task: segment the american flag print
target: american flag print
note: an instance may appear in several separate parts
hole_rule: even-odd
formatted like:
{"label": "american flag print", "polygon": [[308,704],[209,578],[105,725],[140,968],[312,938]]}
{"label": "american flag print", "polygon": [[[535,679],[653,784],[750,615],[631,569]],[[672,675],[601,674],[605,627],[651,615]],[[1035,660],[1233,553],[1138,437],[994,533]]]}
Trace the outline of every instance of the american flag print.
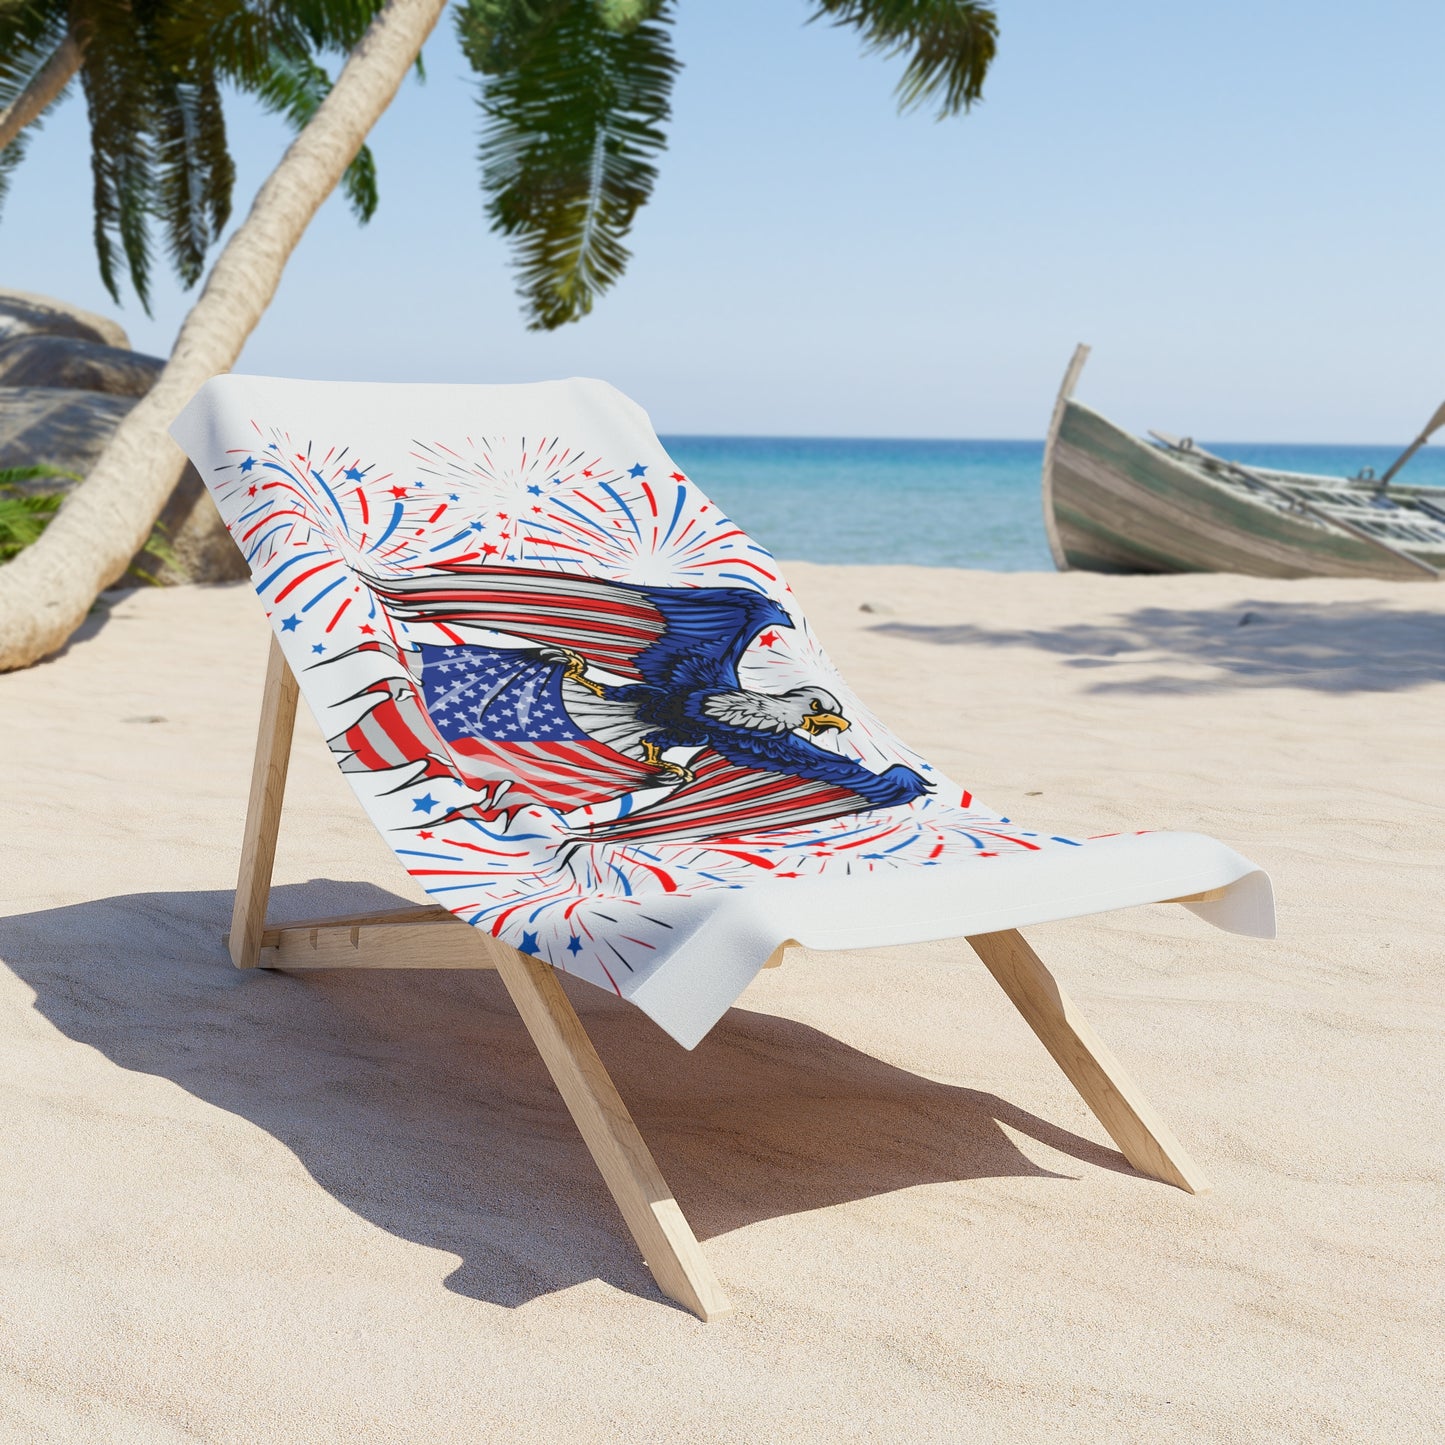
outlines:
{"label": "american flag print", "polygon": [[[328,407],[320,385],[223,378],[232,386],[202,408],[187,445],[253,575],[254,587],[335,756],[368,813],[425,892],[463,919],[526,952],[626,996],[679,944],[701,901],[758,883],[917,870],[1079,845],[1079,840],[1018,829],[947,779],[881,724],[833,668],[773,558],[673,463],[633,405],[596,382],[474,390],[502,400],[456,406],[460,418],[413,436],[369,417],[367,406]],[[558,398],[556,427],[517,424],[504,401],[510,391]],[[737,722],[751,708],[798,709],[799,726]]]}
{"label": "american flag print", "polygon": [[448,744],[466,781],[475,786],[484,780],[503,785],[526,776],[528,800],[560,812],[606,801],[655,781],[654,772],[593,739],[570,719],[562,695],[562,671],[514,649],[424,646],[419,649],[424,708]]}

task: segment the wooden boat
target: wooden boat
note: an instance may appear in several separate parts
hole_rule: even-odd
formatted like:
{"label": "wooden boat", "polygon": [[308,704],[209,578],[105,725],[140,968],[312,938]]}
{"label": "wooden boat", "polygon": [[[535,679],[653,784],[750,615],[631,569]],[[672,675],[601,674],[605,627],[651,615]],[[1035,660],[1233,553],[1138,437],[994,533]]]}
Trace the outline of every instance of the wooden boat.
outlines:
{"label": "wooden boat", "polygon": [[1394,475],[1445,421],[1445,405],[1382,477],[1335,478],[1246,466],[1211,454],[1190,440],[1150,432],[1153,442],[1142,441],[1071,398],[1089,348],[1080,345],[1072,358],[1056,403],[1045,448],[1043,472],[1044,518],[1050,546],[1057,567],[1117,573],[1222,571],[1272,577],[1345,576],[1437,581],[1445,569],[1445,489],[1395,484]]}

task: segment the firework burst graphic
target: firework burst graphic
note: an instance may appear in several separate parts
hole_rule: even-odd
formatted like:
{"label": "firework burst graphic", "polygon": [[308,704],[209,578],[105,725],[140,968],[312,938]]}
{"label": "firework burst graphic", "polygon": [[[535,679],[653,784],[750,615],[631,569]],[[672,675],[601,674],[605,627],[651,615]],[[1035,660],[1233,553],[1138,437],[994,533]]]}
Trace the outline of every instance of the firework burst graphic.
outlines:
{"label": "firework burst graphic", "polygon": [[[1078,843],[1016,830],[897,741],[848,689],[807,624],[773,560],[659,451],[639,458],[609,457],[562,437],[491,434],[417,440],[388,458],[253,423],[242,444],[227,449],[210,482],[217,504],[253,570],[255,585],[329,735],[348,739],[349,779],[417,882],[457,915],[534,955],[616,989],[674,943],[658,902],[756,881],[936,865],[951,860]],[[563,808],[516,801],[505,780],[484,778],[441,737],[427,714],[421,650],[467,640],[446,623],[397,619],[370,585],[449,566],[604,580],[650,587],[743,589],[777,601],[791,624],[766,627],[749,645],[738,667],[743,684],[774,696],[803,685],[822,685],[844,703],[852,728],[816,741],[876,771],[901,762],[928,780],[933,791],[904,807],[832,817],[818,823],[682,840],[591,842],[580,836],[589,823],[644,810],[662,790],[642,786],[615,802]]]}

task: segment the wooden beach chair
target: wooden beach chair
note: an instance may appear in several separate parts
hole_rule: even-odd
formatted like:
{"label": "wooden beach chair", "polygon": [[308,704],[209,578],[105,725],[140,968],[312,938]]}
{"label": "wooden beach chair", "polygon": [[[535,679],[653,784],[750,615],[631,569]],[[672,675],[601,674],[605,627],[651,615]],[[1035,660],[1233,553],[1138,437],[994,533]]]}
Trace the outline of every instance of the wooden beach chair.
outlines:
{"label": "wooden beach chair", "polygon": [[[1223,844],[1194,833],[1152,833],[1076,839],[1020,828],[986,808],[891,736],[834,673],[773,561],[673,466],[640,409],[600,382],[485,387],[381,386],[224,377],[209,382],[174,425],[249,562],[273,628],[229,949],[238,968],[493,968],[499,973],[662,1292],[706,1320],[727,1312],[727,1298],[555,975],[562,968],[632,1001],[686,1048],[695,1045],[761,968],[779,964],[789,944],[830,949],[966,938],[1135,1169],[1193,1193],[1208,1188],[1203,1176],[1017,930],[1022,926],[1152,902],[1176,902],[1231,932],[1272,936],[1274,907],[1267,877]],[[304,694],[365,810],[435,903],[368,914],[268,923],[266,912],[296,706]]]}

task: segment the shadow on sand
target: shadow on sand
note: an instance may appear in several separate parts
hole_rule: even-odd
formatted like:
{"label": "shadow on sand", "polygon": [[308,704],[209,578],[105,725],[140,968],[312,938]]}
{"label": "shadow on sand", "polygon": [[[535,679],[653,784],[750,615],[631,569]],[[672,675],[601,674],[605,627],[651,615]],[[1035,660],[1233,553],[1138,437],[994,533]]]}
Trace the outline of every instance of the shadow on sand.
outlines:
{"label": "shadow on sand", "polygon": [[[93,1047],[121,1067],[169,1079],[199,1099],[250,1121],[285,1145],[335,1200],[393,1235],[461,1257],[446,1285],[462,1295],[511,1306],[594,1277],[660,1299],[498,979],[491,973],[418,971],[289,975],[234,971],[218,941],[229,920],[229,892],[137,894],[0,919],[0,958],[36,992],[36,1009],[67,1037]],[[939,1084],[884,1063],[805,1025],[734,1008],[692,1054],[679,1048],[637,1011],[583,984],[568,990],[700,1238],[756,1222],[931,1182],[1002,1176],[1063,1177],[1030,1164],[999,1126],[1001,1122],[1091,1165],[1131,1173],[1119,1155],[977,1090]],[[404,902],[369,885],[317,881],[273,890],[272,917],[306,917]]]}
{"label": "shadow on sand", "polygon": [[1151,606],[1126,615],[1116,627],[1080,624],[1045,630],[993,630],[973,625],[937,626],[891,623],[874,628],[877,632],[947,647],[1032,647],[1067,656],[1071,666],[1104,670],[1126,664],[1136,671],[1141,664],[1183,662],[1206,665],[1214,671],[1209,678],[1156,675],[1109,678],[1106,670],[1088,691],[1099,693],[1194,693],[1237,687],[1285,686],[1335,693],[1401,690],[1445,680],[1445,612],[1397,610],[1374,603],[1290,603],[1249,601],[1227,608],[1178,610]]}

